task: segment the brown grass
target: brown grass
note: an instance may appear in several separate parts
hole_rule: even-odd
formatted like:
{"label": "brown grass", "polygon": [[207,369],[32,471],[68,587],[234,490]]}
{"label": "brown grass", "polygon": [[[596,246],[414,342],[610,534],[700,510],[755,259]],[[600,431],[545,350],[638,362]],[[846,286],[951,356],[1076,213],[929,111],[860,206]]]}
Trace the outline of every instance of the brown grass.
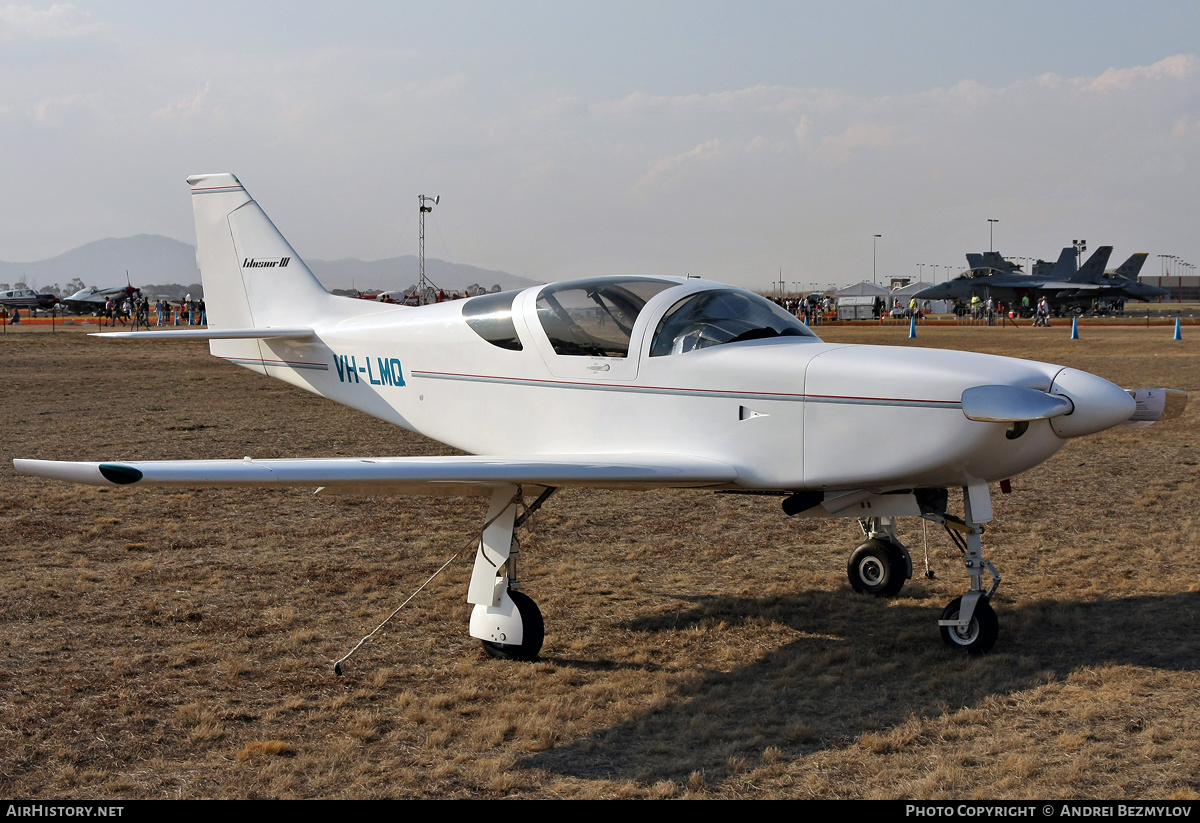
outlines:
{"label": "brown grass", "polygon": [[[557,494],[522,534],[523,580],[547,617],[548,636],[540,662],[521,665],[490,660],[466,634],[469,558],[455,563],[335,676],[331,665],[467,540],[484,518],[480,500],[328,498],[300,490],[138,490],[76,487],[14,476],[10,458],[115,459],[442,453],[437,445],[211,358],[202,344],[130,344],[12,330],[0,338],[5,367],[0,474],[0,615],[5,663],[0,669],[0,794],[33,798],[279,797],[557,797],[1200,798],[1200,579],[1196,412],[1148,430],[1117,430],[1069,444],[1054,460],[1013,481],[1013,495],[998,495],[985,547],[1005,578],[996,600],[1002,635],[993,655],[971,660],[940,646],[935,617],[966,583],[948,539],[928,530],[935,579],[915,579],[891,602],[854,596],[845,581],[845,559],[858,538],[854,521],[790,521],[774,500],[698,493],[569,491]],[[1087,369],[1126,385],[1200,387],[1195,333],[1174,344],[1168,328],[1085,328],[1073,343],[1066,330],[925,328],[910,342],[903,328],[829,329],[827,340],[958,347],[1041,359]],[[902,537],[923,569],[922,524],[903,521]]]}

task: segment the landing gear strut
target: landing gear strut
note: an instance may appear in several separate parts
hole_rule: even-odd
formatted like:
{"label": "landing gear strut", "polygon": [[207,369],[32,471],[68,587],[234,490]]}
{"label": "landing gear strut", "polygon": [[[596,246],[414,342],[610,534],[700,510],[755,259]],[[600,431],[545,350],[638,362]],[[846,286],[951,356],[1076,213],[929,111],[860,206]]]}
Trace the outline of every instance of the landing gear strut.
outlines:
{"label": "landing gear strut", "polygon": [[[516,486],[493,487],[489,509],[476,557],[467,598],[474,606],[470,622],[470,635],[481,640],[485,653],[496,658],[518,660],[536,660],[544,639],[544,621],[536,603],[521,591],[517,575],[518,542],[512,533],[554,492],[555,488],[545,488],[531,504],[525,506],[521,488]],[[518,518],[518,508],[526,509]]]}
{"label": "landing gear strut", "polygon": [[[947,604],[938,622],[943,642],[975,655],[987,653],[994,646],[999,634],[998,620],[990,602],[1001,581],[1001,577],[991,562],[983,557],[981,537],[984,531],[984,524],[992,519],[990,493],[985,483],[964,487],[964,518],[960,520],[944,513],[923,513],[924,518],[941,524],[963,553],[963,558],[970,580],[970,591]],[[983,575],[985,571],[992,577],[991,585],[985,590],[983,586]]]}

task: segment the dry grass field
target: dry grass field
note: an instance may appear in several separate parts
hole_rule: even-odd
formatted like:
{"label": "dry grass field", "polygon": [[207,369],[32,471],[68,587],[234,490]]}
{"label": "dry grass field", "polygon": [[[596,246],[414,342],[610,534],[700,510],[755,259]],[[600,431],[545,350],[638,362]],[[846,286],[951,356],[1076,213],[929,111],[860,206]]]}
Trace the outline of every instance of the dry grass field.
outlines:
{"label": "dry grass field", "polygon": [[[482,500],[325,498],[302,490],[140,490],[76,487],[14,475],[12,457],[98,459],[436,454],[443,447],[207,356],[206,345],[104,342],[75,333],[11,330],[0,337],[3,360],[0,563],[0,796],[29,798],[492,797],[581,798],[1200,798],[1200,535],[1197,412],[1145,430],[1121,429],[1070,443],[1051,462],[1013,481],[1013,495],[997,495],[984,549],[1005,577],[995,601],[1002,632],[994,653],[976,660],[941,646],[935,620],[967,582],[949,538],[930,527],[926,539],[936,579],[916,578],[891,602],[854,595],[845,579],[845,559],[860,537],[854,520],[797,521],[782,514],[778,500],[695,492],[562,492],[522,532],[522,581],[546,614],[547,640],[538,663],[491,661],[466,633],[471,552],[465,552],[335,676],[331,665],[461,547],[483,521]],[[1169,328],[1084,328],[1078,342],[1065,329],[928,328],[910,342],[903,327],[822,330],[827,340],[961,348],[1035,358],[1090,370],[1123,385],[1200,388],[1200,330],[1172,343]],[[921,522],[901,521],[901,535],[921,567],[927,548]]]}

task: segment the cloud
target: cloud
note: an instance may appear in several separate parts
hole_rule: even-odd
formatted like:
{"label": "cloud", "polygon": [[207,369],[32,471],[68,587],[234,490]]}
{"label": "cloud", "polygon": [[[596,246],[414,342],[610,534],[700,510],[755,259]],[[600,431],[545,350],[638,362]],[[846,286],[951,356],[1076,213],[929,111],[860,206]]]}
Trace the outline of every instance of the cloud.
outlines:
{"label": "cloud", "polygon": [[80,103],[87,103],[82,96],[77,94],[71,94],[62,96],[45,98],[39,101],[33,106],[32,115],[34,121],[43,125],[59,125],[64,121],[66,114],[78,109]]}
{"label": "cloud", "polygon": [[857,149],[882,149],[891,147],[895,141],[896,126],[887,126],[874,123],[855,123],[839,134],[822,139],[817,149],[817,153],[839,162],[846,162]]}
{"label": "cloud", "polygon": [[650,169],[633,187],[633,192],[638,193],[654,185],[663,179],[673,177],[683,169],[702,163],[717,155],[721,146],[721,139],[711,139],[686,152],[669,157],[660,159],[654,163]]}
{"label": "cloud", "polygon": [[187,119],[198,115],[210,90],[210,84],[206,83],[203,89],[192,94],[187,94],[170,101],[159,109],[153,112],[152,117],[165,120],[182,119]]}
{"label": "cloud", "polygon": [[1171,56],[1148,66],[1141,66],[1122,69],[1108,69],[1096,78],[1080,80],[1080,85],[1085,90],[1095,92],[1128,91],[1136,85],[1167,80],[1183,81],[1194,77],[1200,67],[1200,59],[1195,55],[1188,54]]}
{"label": "cloud", "polygon": [[0,42],[74,38],[85,37],[102,31],[104,26],[91,20],[89,15],[71,4],[56,4],[44,10],[28,6],[11,4],[0,7]]}

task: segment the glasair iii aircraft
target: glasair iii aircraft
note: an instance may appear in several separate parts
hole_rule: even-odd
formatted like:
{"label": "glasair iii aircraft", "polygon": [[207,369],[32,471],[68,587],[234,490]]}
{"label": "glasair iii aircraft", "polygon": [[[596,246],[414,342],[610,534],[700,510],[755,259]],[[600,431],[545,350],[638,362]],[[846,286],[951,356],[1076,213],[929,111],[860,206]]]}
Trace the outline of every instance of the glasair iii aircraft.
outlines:
{"label": "glasair iii aircraft", "polygon": [[[802,323],[761,296],[714,282],[672,277],[596,277],[412,308],[329,295],[235,176],[214,174],[190,177],[198,252],[210,325],[207,329],[109,334],[116,337],[209,340],[211,354],[467,451],[467,456],[83,462],[15,460],[17,472],[79,483],[154,486],[293,485],[346,494],[480,495],[490,498],[466,597],[474,606],[469,630],[493,656],[533,660],[541,648],[545,631],[539,608],[518,586],[514,529],[557,488],[575,486],[619,489],[686,488],[780,494],[786,514],[805,517],[857,517],[866,537],[847,562],[855,591],[894,596],[912,574],[912,561],[897,537],[894,518],[914,515],[945,526],[962,551],[969,589],[948,604],[938,620],[944,642],[973,653],[987,652],[998,638],[998,620],[990,603],[1001,578],[981,550],[984,525],[992,519],[989,486],[1048,460],[1068,440],[1132,421],[1149,422],[1182,409],[1186,394],[1160,389],[1129,392],[1095,375],[1058,365],[966,352],[824,343]],[[962,517],[946,511],[951,486],[964,489]],[[899,454],[887,444],[900,429],[912,447]]]}

